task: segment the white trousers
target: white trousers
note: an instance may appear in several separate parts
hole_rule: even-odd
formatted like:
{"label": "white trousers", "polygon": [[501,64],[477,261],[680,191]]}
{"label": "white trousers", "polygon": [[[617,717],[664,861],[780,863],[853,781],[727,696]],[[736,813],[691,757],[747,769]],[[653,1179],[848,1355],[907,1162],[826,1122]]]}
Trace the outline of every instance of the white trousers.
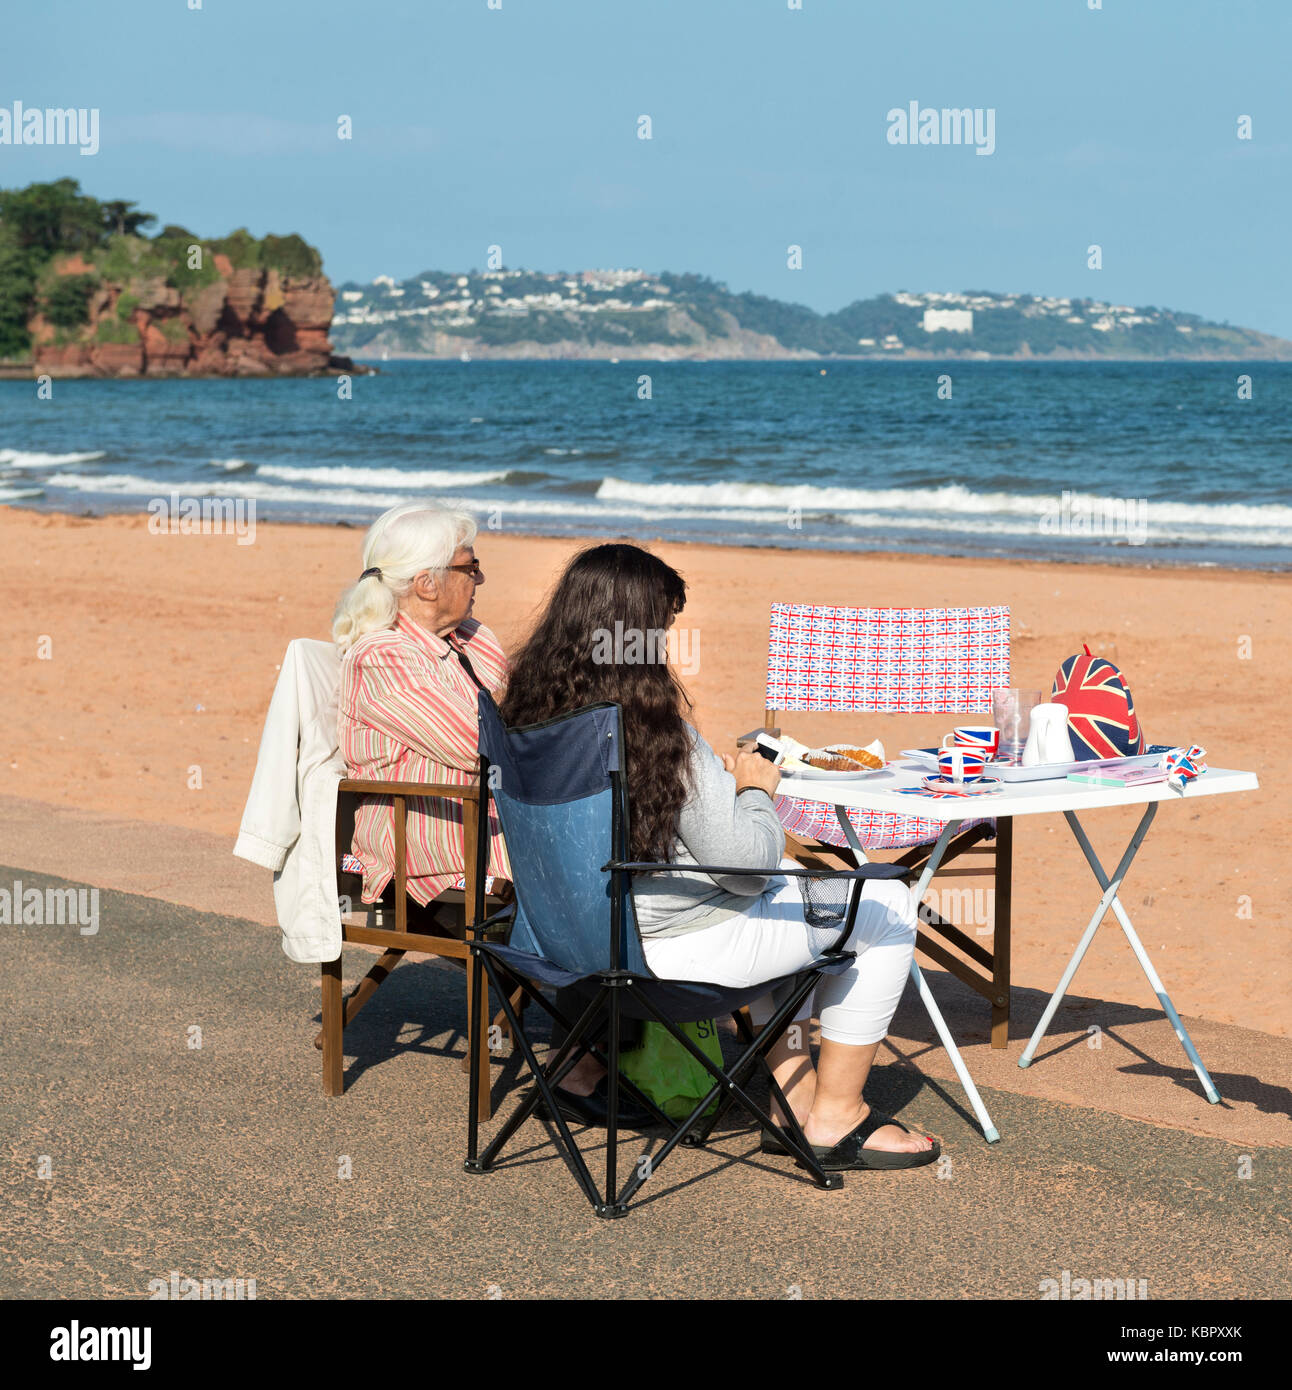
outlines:
{"label": "white trousers", "polygon": [[[836,940],[840,929],[808,925],[797,879],[777,877],[743,914],[693,932],[665,938],[643,937],[646,961],[658,977],[699,981],[737,988],[788,975],[805,968]],[[853,1045],[877,1043],[886,1035],[906,982],[914,952],[917,917],[913,893],[905,883],[895,880],[866,880],[854,927],[846,945],[857,958],[841,973],[824,977],[798,1013],[801,1020],[819,1014],[823,1039]],[[771,992],[750,1006],[754,1022],[761,1025],[771,1017],[775,1001]]]}

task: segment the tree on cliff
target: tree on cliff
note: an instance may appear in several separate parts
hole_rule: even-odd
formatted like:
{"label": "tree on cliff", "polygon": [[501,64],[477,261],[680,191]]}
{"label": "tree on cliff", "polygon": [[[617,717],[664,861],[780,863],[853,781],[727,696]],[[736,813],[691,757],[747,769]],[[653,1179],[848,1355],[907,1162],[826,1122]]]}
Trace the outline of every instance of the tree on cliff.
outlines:
{"label": "tree on cliff", "polygon": [[97,277],[93,275],[70,275],[59,277],[51,286],[45,295],[41,305],[42,312],[47,320],[58,328],[72,328],[86,323],[89,296],[97,284]]}
{"label": "tree on cliff", "polygon": [[91,197],[81,194],[77,180],[65,178],[51,183],[33,184],[26,189],[0,190],[0,223],[14,233],[19,245],[30,250],[43,262],[58,251],[87,253],[106,243],[109,233],[100,203]]}
{"label": "tree on cliff", "polygon": [[130,211],[138,206],[134,201],[108,201],[99,206],[105,230],[116,235],[137,235],[140,228],[158,222],[154,214]]}
{"label": "tree on cliff", "polygon": [[[31,348],[27,322],[31,314],[40,270],[57,253],[75,252],[86,256],[104,244],[109,233],[100,204],[91,197],[81,194],[78,181],[66,178],[54,182],[32,184],[27,189],[0,190],[0,356],[11,357],[24,354]],[[86,288],[80,283],[59,298],[56,311],[61,319],[76,318],[78,300],[82,317]]]}
{"label": "tree on cliff", "polygon": [[21,245],[12,229],[0,222],[0,358],[20,357],[30,349],[30,339],[26,324],[35,290],[36,279],[29,250]]}

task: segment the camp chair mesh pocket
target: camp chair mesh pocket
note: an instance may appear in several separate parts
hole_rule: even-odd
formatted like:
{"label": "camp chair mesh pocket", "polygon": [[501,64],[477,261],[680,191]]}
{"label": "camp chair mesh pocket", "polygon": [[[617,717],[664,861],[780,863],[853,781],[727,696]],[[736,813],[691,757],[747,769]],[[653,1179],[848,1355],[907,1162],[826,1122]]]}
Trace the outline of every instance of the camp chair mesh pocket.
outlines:
{"label": "camp chair mesh pocket", "polygon": [[798,878],[798,887],[803,900],[805,920],[811,927],[843,929],[848,911],[850,883],[824,874]]}

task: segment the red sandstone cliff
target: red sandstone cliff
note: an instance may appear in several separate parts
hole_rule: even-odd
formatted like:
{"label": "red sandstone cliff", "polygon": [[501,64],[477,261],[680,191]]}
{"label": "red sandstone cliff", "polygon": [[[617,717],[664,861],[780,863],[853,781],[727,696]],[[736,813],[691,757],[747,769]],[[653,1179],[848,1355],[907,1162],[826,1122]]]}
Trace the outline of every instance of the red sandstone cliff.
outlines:
{"label": "red sandstone cliff", "polygon": [[[234,269],[226,256],[217,253],[213,260],[221,278],[187,295],[166,284],[162,276],[137,276],[127,284],[99,283],[87,300],[88,322],[78,329],[58,331],[37,313],[30,321],[35,373],[59,376],[289,376],[363,371],[346,358],[333,355],[328,336],[335,295],[325,276],[291,277],[273,269]],[[94,268],[72,255],[56,262],[55,273],[66,276],[92,273]]]}

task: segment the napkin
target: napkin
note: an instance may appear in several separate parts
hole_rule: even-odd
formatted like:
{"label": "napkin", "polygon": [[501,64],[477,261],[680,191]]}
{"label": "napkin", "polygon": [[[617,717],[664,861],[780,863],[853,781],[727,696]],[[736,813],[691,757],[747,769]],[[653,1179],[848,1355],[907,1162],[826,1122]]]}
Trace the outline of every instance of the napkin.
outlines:
{"label": "napkin", "polygon": [[1168,783],[1177,793],[1182,793],[1187,782],[1194,780],[1202,772],[1206,770],[1205,755],[1206,750],[1197,745],[1190,745],[1187,749],[1182,747],[1172,748],[1165,756],[1165,765]]}

